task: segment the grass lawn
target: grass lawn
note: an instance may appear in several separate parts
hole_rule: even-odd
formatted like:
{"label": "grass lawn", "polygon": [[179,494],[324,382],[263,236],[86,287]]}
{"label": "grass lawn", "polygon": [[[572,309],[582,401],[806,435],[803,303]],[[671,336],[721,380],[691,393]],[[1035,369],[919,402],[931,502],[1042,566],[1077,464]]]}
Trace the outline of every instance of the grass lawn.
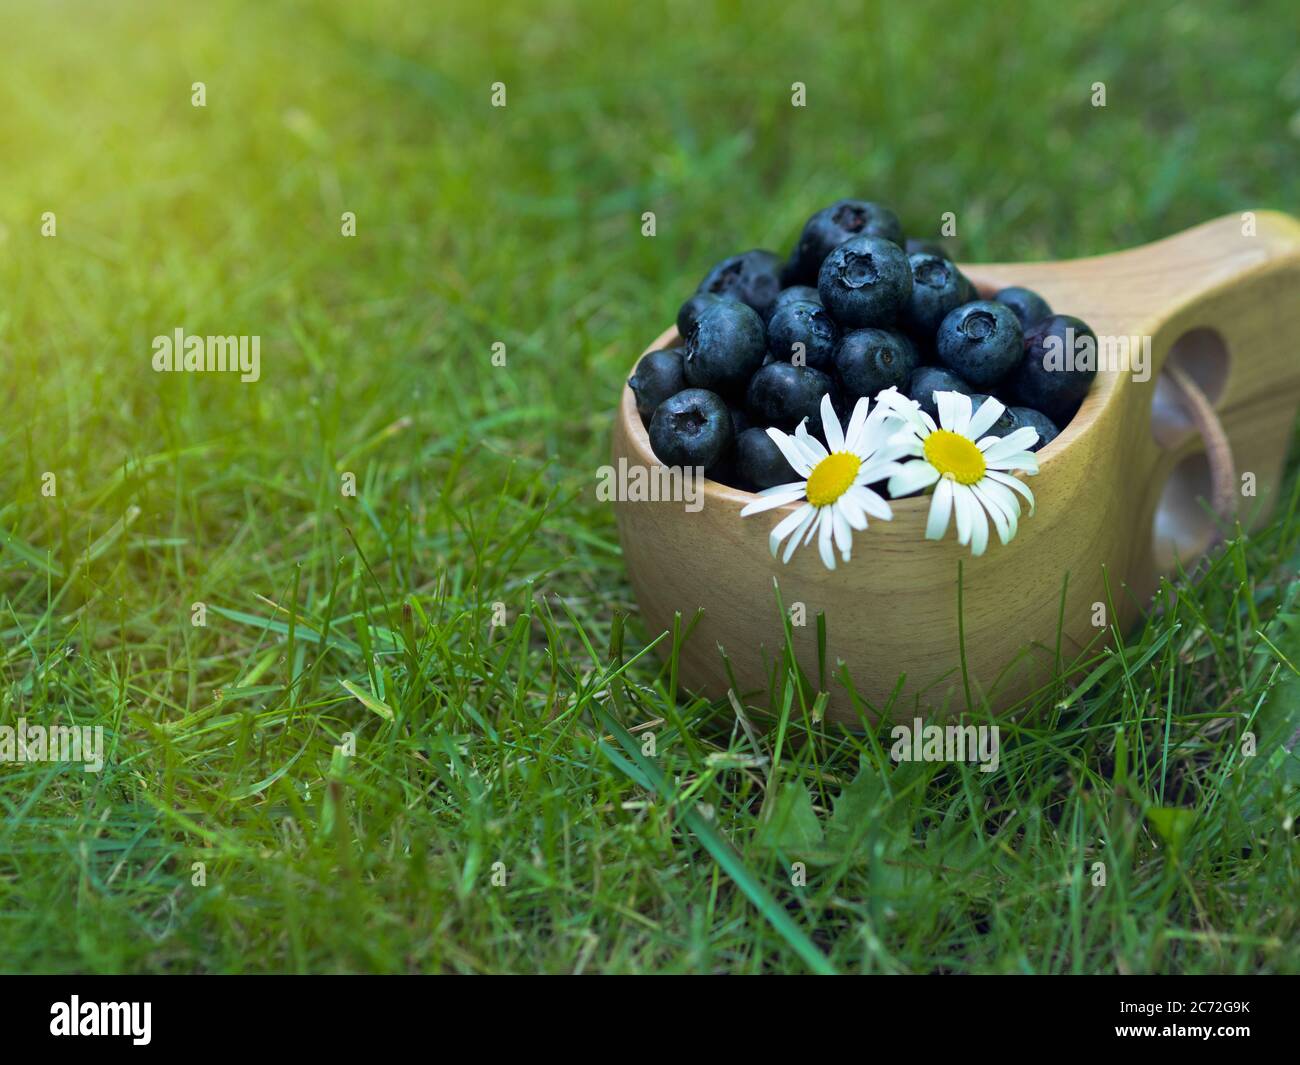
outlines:
{"label": "grass lawn", "polygon": [[[789,685],[768,732],[750,734],[728,705],[693,700],[651,650],[623,571],[611,508],[593,494],[618,394],[633,361],[717,258],[752,246],[788,251],[808,213],[843,195],[894,203],[910,233],[935,236],[942,212],[957,213],[959,258],[1002,261],[1104,253],[1248,207],[1300,212],[1300,74],[1292,3],[1092,4],[1071,23],[1046,0],[1014,16],[971,4],[806,7],[791,4],[339,3],[29,4],[0,9],[0,388],[0,443],[0,720],[104,726],[103,772],[50,763],[0,764],[0,968],[7,971],[1168,972],[1300,971],[1300,858],[1295,827],[1297,766],[1274,742],[1300,724],[1300,495],[1294,462],[1273,524],[1230,541],[1202,576],[1171,590],[1082,687],[1055,690],[1005,734],[1000,769],[888,762],[876,735],[817,728]],[[151,370],[151,338],[176,330],[261,336],[260,381]],[[1261,734],[1261,758],[1241,758],[1244,730]],[[813,856],[803,886],[790,882],[798,856]],[[792,82],[807,83],[807,107],[791,107]],[[492,83],[506,84],[507,107],[490,106]]]}

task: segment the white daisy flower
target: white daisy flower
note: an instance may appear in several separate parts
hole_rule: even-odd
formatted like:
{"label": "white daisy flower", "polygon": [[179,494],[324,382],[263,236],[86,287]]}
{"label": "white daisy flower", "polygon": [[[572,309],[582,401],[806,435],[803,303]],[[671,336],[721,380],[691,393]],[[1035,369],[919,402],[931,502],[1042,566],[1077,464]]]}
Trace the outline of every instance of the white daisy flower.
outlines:
{"label": "white daisy flower", "polygon": [[945,535],[951,517],[955,514],[958,542],[970,546],[974,556],[982,555],[987,547],[989,519],[1004,546],[1015,535],[1020,514],[1019,494],[1026,499],[1033,514],[1033,494],[1012,472],[1038,473],[1037,457],[1027,449],[1037,443],[1038,433],[1031,427],[1023,427],[1002,438],[984,434],[1004,412],[1005,406],[993,398],[985,399],[974,414],[970,397],[956,392],[935,392],[939,425],[914,402],[891,390],[878,396],[878,405],[886,405],[907,424],[893,441],[903,445],[905,455],[912,456],[890,480],[887,488],[894,499],[935,485],[925,536],[936,541]]}
{"label": "white daisy flower", "polygon": [[743,508],[742,517],[803,500],[807,502],[779,522],[770,534],[769,545],[774,558],[782,541],[788,540],[782,561],[787,563],[800,542],[807,544],[817,535],[821,559],[828,569],[836,569],[834,548],[838,546],[842,559],[849,562],[852,530],[866,530],[869,516],[889,521],[893,515],[886,500],[866,486],[897,473],[901,468],[894,460],[905,452],[903,445],[890,442],[901,426],[895,415],[884,405],[871,406],[867,398],[857,400],[846,431],[842,426],[827,394],[822,398],[820,413],[829,450],[807,432],[805,418],[792,437],[774,428],[766,429],[800,480],[762,490],[760,499]]}

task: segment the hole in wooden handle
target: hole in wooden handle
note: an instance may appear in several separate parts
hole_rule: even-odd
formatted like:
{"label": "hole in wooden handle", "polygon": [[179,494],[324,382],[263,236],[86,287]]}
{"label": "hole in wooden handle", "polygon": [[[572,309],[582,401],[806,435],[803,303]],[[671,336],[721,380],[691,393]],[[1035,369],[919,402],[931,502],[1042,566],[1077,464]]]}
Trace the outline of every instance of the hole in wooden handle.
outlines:
{"label": "hole in wooden handle", "polygon": [[1180,560],[1189,570],[1195,561],[1212,549],[1219,534],[1217,521],[1207,505],[1211,481],[1207,456],[1201,451],[1182,458],[1167,479],[1156,510],[1152,534],[1154,559],[1159,572],[1170,572]]}
{"label": "hole in wooden handle", "polygon": [[1186,368],[1170,362],[1161,373],[1182,415],[1201,437],[1206,450],[1186,457],[1177,465],[1166,483],[1157,507],[1153,532],[1153,546],[1156,560],[1161,571],[1172,568],[1176,560],[1188,561],[1209,551],[1222,541],[1225,529],[1231,526],[1235,518],[1237,502],[1237,477],[1230,442],[1209,398]]}
{"label": "hole in wooden handle", "polygon": [[1189,409],[1184,390],[1174,382],[1174,373],[1179,372],[1193,383],[1211,406],[1217,404],[1225,389],[1230,360],[1226,343],[1218,331],[1209,327],[1198,327],[1185,332],[1171,346],[1161,373],[1155,383],[1151,409],[1151,430],[1156,441],[1164,448],[1175,448],[1186,442],[1198,429]]}

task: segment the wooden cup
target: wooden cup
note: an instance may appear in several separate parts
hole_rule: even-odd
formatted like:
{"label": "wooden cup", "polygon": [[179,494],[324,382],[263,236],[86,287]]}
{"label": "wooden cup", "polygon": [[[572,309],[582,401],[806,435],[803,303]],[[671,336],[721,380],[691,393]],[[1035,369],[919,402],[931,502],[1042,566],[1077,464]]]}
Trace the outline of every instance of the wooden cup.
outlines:
{"label": "wooden cup", "polygon": [[[761,700],[785,636],[772,579],[787,609],[801,603],[807,624],[791,628],[798,662],[815,684],[818,676],[817,613],[826,614],[828,675],[843,661],[870,719],[953,715],[966,711],[966,689],[1001,713],[1054,679],[1057,667],[1106,639],[1098,618],[1128,626],[1176,558],[1189,565],[1215,539],[1216,522],[1201,499],[1208,491],[1204,445],[1160,379],[1167,358],[1192,377],[1213,403],[1230,441],[1237,471],[1253,477],[1255,494],[1241,497],[1239,519],[1247,527],[1265,518],[1275,501],[1300,398],[1300,222],[1281,213],[1231,215],[1154,243],[1119,253],[1072,261],[962,266],[984,295],[1019,284],[1040,292],[1056,310],[1083,318],[1100,337],[1150,338],[1152,360],[1146,382],[1121,369],[1101,370],[1081,409],[1056,440],[1039,452],[1040,472],[1028,479],[1037,510],[1023,513],[1017,536],[1006,546],[991,536],[987,554],[976,559],[956,542],[952,528],[941,543],[923,538],[930,495],[893,501],[893,518],[854,535],[851,561],[828,572],[813,545],[798,550],[786,566],[768,553],[768,533],[795,505],[741,519],[752,494],[706,480],[702,508],[692,513],[680,502],[616,502],[617,522],[629,576],[650,635],[672,628],[674,613],[703,616],[681,649],[680,680],[686,688],[718,698],[729,688],[719,644],[730,660],[742,697]],[[613,433],[613,463],[657,467],[630,388],[625,386]],[[851,701],[839,679],[829,679],[828,718],[854,723]],[[646,350],[675,346],[678,333],[670,328]],[[964,642],[959,636],[957,587],[960,563]]]}

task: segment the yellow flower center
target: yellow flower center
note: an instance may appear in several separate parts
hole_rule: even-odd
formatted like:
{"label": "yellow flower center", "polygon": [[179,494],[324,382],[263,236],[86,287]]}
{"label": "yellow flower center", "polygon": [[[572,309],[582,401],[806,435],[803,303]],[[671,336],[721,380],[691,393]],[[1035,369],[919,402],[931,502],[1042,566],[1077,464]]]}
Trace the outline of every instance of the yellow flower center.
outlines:
{"label": "yellow flower center", "polygon": [[806,483],[806,499],[815,507],[826,506],[836,501],[851,487],[860,469],[860,459],[854,454],[846,452],[836,452],[821,460],[811,472]]}
{"label": "yellow flower center", "polygon": [[975,443],[963,436],[948,430],[940,429],[929,434],[924,441],[924,452],[926,460],[943,476],[964,485],[973,485],[982,479],[986,471],[985,457]]}

